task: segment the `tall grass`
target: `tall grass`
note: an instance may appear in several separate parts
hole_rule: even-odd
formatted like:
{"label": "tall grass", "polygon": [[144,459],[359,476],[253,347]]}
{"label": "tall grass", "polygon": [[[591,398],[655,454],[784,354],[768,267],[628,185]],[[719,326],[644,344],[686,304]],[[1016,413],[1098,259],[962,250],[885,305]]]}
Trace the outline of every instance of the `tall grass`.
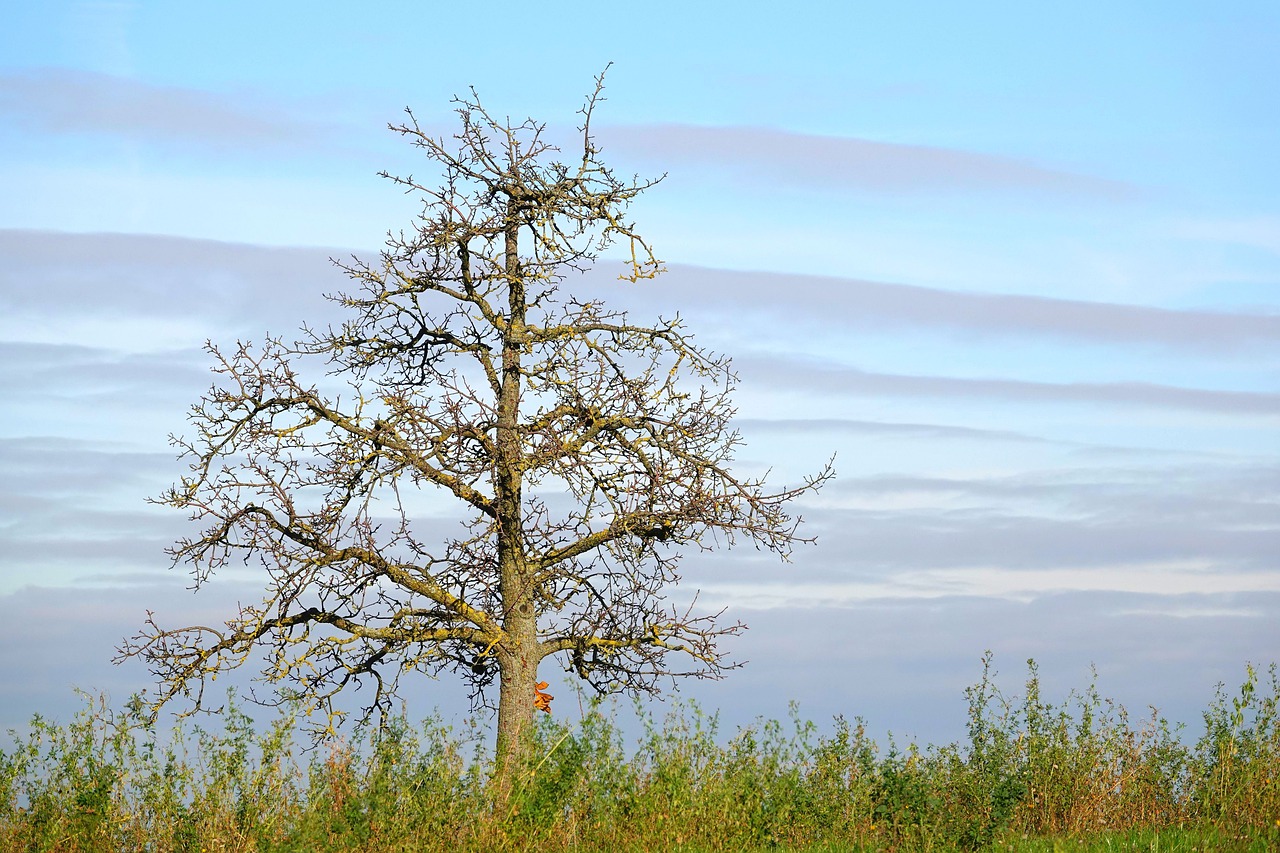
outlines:
{"label": "tall grass", "polygon": [[625,745],[612,716],[595,705],[573,724],[542,717],[536,730],[535,761],[518,779],[515,796],[499,810],[491,801],[484,733],[476,729],[453,730],[434,717],[417,726],[400,717],[383,728],[305,751],[298,749],[293,717],[284,713],[262,733],[230,702],[219,731],[181,726],[161,732],[134,699],[118,710],[92,696],[69,724],[57,725],[39,717],[0,754],[0,851],[245,851],[894,850],[1054,849],[1062,840],[1093,839],[1101,849],[1151,849],[1143,839],[1189,838],[1187,849],[1280,848],[1280,731],[1277,721],[1277,674],[1249,667],[1238,693],[1219,692],[1204,714],[1202,735],[1184,738],[1154,712],[1138,722],[1090,685],[1056,706],[1043,698],[1034,661],[1019,695],[1006,695],[996,685],[987,656],[981,681],[968,689],[968,735],[962,743],[924,747],[875,744],[860,721],[837,720],[825,734],[793,711],[788,721],[762,720],[727,737],[715,716],[692,704],[677,706],[661,719],[646,715],[638,744]]}

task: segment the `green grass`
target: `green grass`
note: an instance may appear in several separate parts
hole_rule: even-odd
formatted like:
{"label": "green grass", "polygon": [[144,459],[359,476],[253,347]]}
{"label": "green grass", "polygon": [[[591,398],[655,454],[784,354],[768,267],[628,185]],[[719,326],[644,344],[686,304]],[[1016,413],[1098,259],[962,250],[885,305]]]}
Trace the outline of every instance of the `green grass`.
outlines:
{"label": "green grass", "polygon": [[284,714],[262,732],[232,702],[219,731],[187,726],[161,732],[134,699],[119,710],[92,696],[72,721],[60,726],[38,717],[0,753],[0,851],[473,851],[900,851],[913,850],[1116,851],[1280,850],[1280,733],[1275,666],[1262,677],[1250,666],[1237,693],[1220,692],[1205,713],[1199,737],[1181,737],[1155,713],[1137,722],[1090,686],[1058,706],[1043,700],[1034,662],[1017,697],[1001,693],[990,676],[989,658],[982,679],[968,690],[967,738],[957,744],[878,746],[860,721],[837,720],[827,732],[793,714],[789,721],[763,720],[728,737],[697,705],[677,705],[662,719],[647,717],[638,743],[625,744],[613,719],[598,706],[572,724],[540,717],[535,746],[536,763],[520,777],[512,803],[496,811],[490,796],[485,732],[450,729],[435,718],[415,725],[404,719],[306,752],[298,748],[293,715]]}

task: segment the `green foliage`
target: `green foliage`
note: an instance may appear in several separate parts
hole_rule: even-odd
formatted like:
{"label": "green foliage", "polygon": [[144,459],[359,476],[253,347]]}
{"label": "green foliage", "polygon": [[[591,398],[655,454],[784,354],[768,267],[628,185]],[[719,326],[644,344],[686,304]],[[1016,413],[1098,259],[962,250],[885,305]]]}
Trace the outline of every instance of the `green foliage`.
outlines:
{"label": "green foliage", "polygon": [[629,750],[608,707],[589,703],[578,722],[542,717],[533,735],[531,764],[519,774],[510,799],[495,805],[485,733],[473,725],[457,732],[435,717],[415,727],[402,716],[314,750],[299,750],[289,707],[260,735],[230,696],[218,730],[179,726],[161,733],[136,698],[117,711],[102,697],[91,697],[69,723],[60,726],[38,716],[0,752],[0,851],[309,851],[808,850],[1260,850],[1280,848],[1280,735],[1276,670],[1249,669],[1237,694],[1220,689],[1204,716],[1204,733],[1189,743],[1155,713],[1138,726],[1092,685],[1058,705],[1046,699],[1033,661],[1020,696],[1002,693],[987,656],[980,681],[969,689],[967,738],[941,747],[889,744],[882,753],[861,722],[838,718],[826,733],[792,709],[789,721],[761,720],[726,737],[717,718],[693,704],[676,705],[660,720],[641,712],[644,735]]}
{"label": "green foliage", "polygon": [[1212,706],[1204,713],[1205,732],[1196,745],[1192,759],[1188,762],[1190,799],[1202,813],[1216,823],[1233,824],[1248,820],[1249,816],[1268,809],[1279,819],[1275,806],[1280,777],[1275,759],[1280,749],[1280,722],[1277,718],[1277,698],[1280,693],[1275,664],[1268,669],[1264,692],[1259,692],[1260,676],[1256,668],[1250,665],[1238,695],[1229,700],[1220,683]]}

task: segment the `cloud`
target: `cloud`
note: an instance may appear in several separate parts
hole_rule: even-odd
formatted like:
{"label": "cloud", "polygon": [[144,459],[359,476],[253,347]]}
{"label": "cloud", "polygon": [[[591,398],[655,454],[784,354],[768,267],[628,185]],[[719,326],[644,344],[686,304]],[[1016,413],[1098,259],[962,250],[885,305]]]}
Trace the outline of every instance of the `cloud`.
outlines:
{"label": "cloud", "polygon": [[202,320],[252,317],[293,328],[328,305],[321,296],[351,283],[329,262],[329,255],[346,256],[344,251],[297,247],[281,248],[155,235],[95,233],[81,234],[0,228],[0,304],[9,312],[43,315],[183,318],[197,314]]}
{"label": "cloud", "polygon": [[[1165,596],[1234,594],[1246,597],[1263,593],[1280,594],[1280,575],[1273,571],[1216,573],[1204,571],[1203,565],[1156,565],[1084,570],[1074,568],[1044,569],[1028,572],[993,567],[902,571],[882,580],[799,583],[790,578],[769,582],[743,583],[724,582],[703,584],[701,601],[712,607],[745,607],[754,609],[836,607],[886,600],[963,598],[1002,599],[1028,601],[1065,592],[1124,593]],[[1264,614],[1255,608],[1234,608],[1218,615],[1259,617]],[[1148,612],[1159,612],[1159,606],[1147,605]]]}
{"label": "cloud", "polygon": [[1117,345],[1145,345],[1202,352],[1233,353],[1264,347],[1280,347],[1280,314],[1167,309],[1155,307],[1009,294],[951,291],[919,286],[830,277],[750,271],[742,272],[676,265],[638,295],[648,303],[662,302],[674,306],[716,307],[737,312],[760,311],[855,330],[879,331],[888,328],[929,328],[977,335],[1048,336],[1064,341]]}
{"label": "cloud", "polygon": [[72,69],[50,68],[0,74],[0,114],[10,124],[38,132],[59,135],[101,134],[136,140],[218,149],[234,148],[291,151],[312,148],[331,139],[335,128],[321,121],[291,117],[277,105],[255,104],[247,100],[183,87],[154,85],[132,78]]}
{"label": "cloud", "polygon": [[[192,523],[187,512],[146,503],[147,498],[159,495],[187,471],[190,459],[178,460],[173,450],[135,450],[122,443],[98,442],[52,436],[0,437],[0,573],[0,592],[37,580],[44,585],[78,586],[88,583],[107,586],[135,583],[164,574],[171,562],[164,550],[183,537],[195,535],[208,522]],[[411,515],[413,533],[430,543],[443,542],[459,533],[459,520],[465,515],[454,501],[431,490],[404,486],[401,492]],[[251,576],[265,583],[265,577],[252,559],[243,564],[233,561],[219,573],[228,577]],[[375,517],[375,523],[388,522],[384,529],[393,529],[392,519]],[[190,567],[180,566],[177,573],[185,578]]]}
{"label": "cloud", "polygon": [[1007,443],[1058,444],[1062,442],[1014,431],[978,428],[940,424],[892,422],[834,418],[797,419],[793,418],[764,419],[760,418],[737,418],[734,422],[736,426],[752,433],[769,433],[789,436],[818,433],[846,433],[857,435],[949,440],[968,440]]}
{"label": "cloud", "polygon": [[1143,605],[1151,610],[1161,596],[1224,593],[1243,595],[1280,593],[1280,503],[1277,498],[1280,471],[1273,461],[1262,463],[1207,461],[1159,466],[1090,467],[950,476],[852,475],[837,480],[796,510],[804,517],[803,534],[817,536],[817,545],[797,550],[789,567],[744,551],[696,556],[686,566],[686,584],[703,590],[707,606],[815,607],[962,597],[1031,601],[1066,591],[1126,592],[1155,597]]}
{"label": "cloud", "polygon": [[1269,417],[1280,413],[1280,394],[1179,387],[1147,382],[1086,382],[1060,383],[1007,379],[967,378],[875,372],[813,360],[804,360],[780,356],[768,358],[749,356],[735,359],[735,367],[753,383],[766,383],[778,388],[793,390],[802,389],[840,395],[987,399],[1026,404],[1062,403],[1113,406],[1130,406],[1244,416]]}
{"label": "cloud", "polygon": [[[695,685],[685,689],[747,722],[757,713],[786,716],[785,700],[799,698],[807,713],[873,714],[885,726],[926,725],[915,709],[951,702],[962,726],[962,688],[974,679],[982,648],[1087,674],[1087,661],[1106,661],[1117,683],[1134,686],[1139,705],[1170,698],[1152,673],[1180,672],[1179,686],[1234,677],[1232,667],[1275,646],[1275,626],[1257,614],[1274,611],[1280,532],[1275,521],[1275,461],[1211,458],[1174,465],[1134,457],[1082,460],[1033,434],[1037,424],[1011,423],[984,406],[969,426],[928,423],[929,415],[887,419],[753,420],[740,425],[765,440],[812,447],[822,430],[881,445],[901,438],[906,455],[867,453],[801,512],[820,544],[797,551],[792,567],[757,559],[751,550],[689,557],[687,594],[700,586],[754,626],[737,651],[753,664],[723,686]],[[0,562],[10,583],[0,600],[16,623],[0,647],[0,665],[29,688],[1,698],[4,719],[58,707],[54,694],[68,684],[142,686],[146,679],[102,666],[112,644],[137,628],[145,607],[154,607],[169,625],[225,615],[230,595],[189,596],[185,571],[168,572],[163,548],[184,532],[181,514],[150,510],[143,503],[183,470],[162,441],[210,380],[198,342],[292,332],[303,319],[322,323],[335,316],[320,294],[347,286],[321,249],[279,249],[153,236],[0,231],[0,322],[11,339],[0,352],[7,429],[25,431],[0,445]],[[804,336],[815,323],[834,329],[919,328],[1002,335],[1053,335],[1076,344],[1158,345],[1178,354],[1253,352],[1276,342],[1275,318],[939,291],[898,285],[679,267],[652,286],[607,285],[585,293],[650,311],[683,306],[748,344],[738,320],[752,311]],[[813,392],[808,398],[875,395],[1174,409],[1271,418],[1280,408],[1280,395],[1131,383],[1061,383],[876,373],[820,362],[760,355],[737,359],[745,387]],[[412,714],[454,697],[456,686],[424,682]],[[250,600],[262,592],[245,571],[219,579]],[[1019,455],[1070,467],[1026,471]],[[13,589],[34,579],[62,590]],[[117,438],[116,443],[71,440],[70,435]],[[81,625],[64,637],[48,625]],[[1194,713],[1204,696],[1183,705]]]}
{"label": "cloud", "polygon": [[[747,437],[748,447],[757,438],[793,439],[803,437],[806,444],[818,444],[814,437],[826,437],[894,440],[937,448],[948,447],[952,453],[959,453],[953,442],[980,443],[995,448],[1011,448],[1019,446],[1068,449],[1074,457],[1137,459],[1141,457],[1171,457],[1228,461],[1252,457],[1244,450],[1209,450],[1145,447],[1132,444],[1101,444],[1089,441],[1037,435],[1027,432],[939,423],[901,422],[832,417],[796,418],[737,417],[733,422]],[[941,488],[954,487],[954,481],[903,475],[860,477],[856,480],[841,480],[836,488],[855,482],[862,488],[876,489],[878,484],[888,481],[931,483]]]}
{"label": "cloud", "polygon": [[202,318],[224,318],[249,314],[294,327],[329,304],[322,295],[353,285],[329,260],[331,256],[347,258],[349,250],[306,247],[277,247],[151,234],[85,233],[0,228],[0,303],[7,311],[34,314],[140,316],[173,319],[199,312]]}
{"label": "cloud", "polygon": [[0,589],[12,589],[36,579],[50,585],[71,582],[75,577],[95,573],[160,573],[169,563],[163,550],[184,532],[185,521],[180,515],[145,505],[145,496],[157,493],[180,472],[173,453],[165,450],[141,452],[120,445],[47,436],[32,436],[0,439],[0,518],[0,567]]}
{"label": "cloud", "polygon": [[[831,574],[843,574],[844,565],[856,576],[882,577],[904,571],[1001,570],[1028,572],[1067,570],[1112,572],[1128,566],[1191,566],[1205,575],[1276,571],[1273,553],[1280,553],[1280,529],[1273,525],[1246,529],[1178,518],[1110,518],[1100,513],[1077,519],[1056,513],[1035,514],[1027,509],[1007,506],[983,509],[911,508],[883,510],[806,511],[806,519],[819,531],[823,564],[838,554],[857,555],[829,566]],[[1106,586],[1104,574],[1094,580]]]}
{"label": "cloud", "polygon": [[1271,614],[1280,603],[1279,593],[1220,593],[1159,596],[1122,592],[1063,592],[1028,601],[966,597],[862,602],[843,607],[817,606],[798,610],[733,608],[729,613],[750,626],[732,645],[736,657],[749,663],[720,684],[684,688],[723,713],[726,726],[748,721],[757,714],[784,720],[789,700],[798,700],[801,716],[821,722],[836,714],[864,718],[872,735],[884,738],[886,730],[940,744],[965,737],[965,688],[980,680],[982,650],[993,650],[997,684],[1009,695],[1021,695],[1028,657],[1037,661],[1045,699],[1058,703],[1089,686],[1091,665],[1096,665],[1099,693],[1129,707],[1136,726],[1152,705],[1170,721],[1188,723],[1193,739],[1218,682],[1239,685],[1247,660],[1264,665],[1274,660],[1277,636]]}
{"label": "cloud", "polygon": [[914,499],[917,505],[992,505],[1023,506],[1050,503],[1072,513],[1107,519],[1132,518],[1193,520],[1228,526],[1277,526],[1277,487],[1280,483],[1280,466],[1272,459],[1243,462],[1220,462],[1186,466],[1058,469],[980,476],[926,476],[902,474],[877,474],[839,480],[823,490],[825,495],[843,506],[874,507],[890,500]]}
{"label": "cloud", "polygon": [[1260,250],[1280,256],[1280,216],[1253,216],[1233,219],[1213,220],[1190,220],[1175,224],[1173,232],[1180,237],[1217,243],[1226,243]]}
{"label": "cloud", "polygon": [[173,389],[193,389],[209,385],[207,359],[195,350],[131,353],[109,348],[59,344],[33,343],[0,340],[0,390],[18,394],[25,400],[76,400],[86,406],[136,406],[144,402],[163,404],[171,402]]}
{"label": "cloud", "polygon": [[[956,594],[949,582],[969,572],[1024,573],[1065,572],[1055,584],[1075,572],[1070,588],[1109,588],[1108,572],[1140,571],[1154,585],[1144,591],[1159,592],[1159,572],[1198,574],[1191,582],[1212,586],[1214,577],[1248,576],[1247,584],[1264,583],[1265,572],[1276,573],[1275,553],[1280,553],[1280,529],[1274,524],[1243,529],[1202,519],[1074,517],[1058,512],[1005,505],[982,507],[917,506],[897,507],[888,504],[883,510],[802,508],[805,535],[817,535],[817,546],[793,554],[796,569],[786,572],[794,594],[803,595],[806,584],[863,585],[860,597],[891,597],[905,593],[904,583],[920,595]],[[774,563],[744,561],[734,554],[700,563],[694,585],[715,571],[731,569],[735,584],[766,583],[777,574]],[[987,588],[971,578],[965,581],[968,594],[1002,596],[1006,589],[993,581]],[[1020,592],[1035,593],[1038,581],[1028,576]]]}
{"label": "cloud", "polygon": [[[676,309],[713,320],[754,314],[795,324],[816,324],[847,332],[882,332],[888,329],[927,329],[966,335],[1035,338],[1096,345],[1153,347],[1199,354],[1246,355],[1280,346],[1280,315],[1187,310],[1004,294],[966,293],[909,285],[791,274],[732,271],[677,265],[656,280],[635,287],[616,284],[616,266],[604,263],[583,282],[568,280],[566,288],[605,296],[609,303],[657,314]],[[349,250],[296,247],[279,248],[152,235],[67,233],[0,229],[0,308],[11,317],[98,317],[127,318],[136,323],[158,318],[197,342],[209,333],[213,322],[240,330],[252,325],[290,333],[303,321],[323,321],[336,317],[334,306],[322,299],[322,294],[352,289],[352,283],[327,258],[349,256]],[[200,319],[205,332],[193,329],[193,320]],[[375,250],[356,253],[374,259]]]}
{"label": "cloud", "polygon": [[677,124],[649,124],[607,127],[600,132],[601,145],[609,152],[642,159],[674,171],[684,168],[725,170],[763,185],[781,184],[831,190],[852,190],[878,192],[1025,192],[1110,201],[1132,200],[1140,196],[1138,188],[1122,182],[1045,167],[1016,158],[940,147],[808,134],[762,127],[718,127]]}
{"label": "cloud", "polygon": [[35,712],[64,722],[83,704],[71,688],[109,693],[113,706],[119,708],[129,695],[153,686],[142,662],[130,661],[119,667],[110,665],[119,644],[142,627],[148,609],[179,616],[173,623],[217,624],[231,612],[237,599],[255,600],[258,590],[228,585],[194,595],[184,587],[185,579],[176,571],[170,577],[152,576],[150,583],[121,586],[94,585],[84,588],[30,586],[0,593],[0,604],[8,615],[6,633],[0,640],[0,670],[5,673],[6,690],[0,692],[0,729],[23,726]]}
{"label": "cloud", "polygon": [[[1100,694],[1125,704],[1139,721],[1151,704],[1172,721],[1189,723],[1193,737],[1218,682],[1238,684],[1246,661],[1264,664],[1274,659],[1276,632],[1269,615],[1280,603],[1276,593],[1157,596],[1109,592],[1063,592],[1028,601],[960,597],[866,602],[790,610],[735,607],[729,615],[747,622],[749,631],[728,641],[728,652],[745,666],[719,682],[684,681],[666,698],[693,700],[716,713],[726,736],[762,717],[786,721],[791,701],[798,702],[800,715],[825,727],[834,715],[865,718],[869,734],[882,740],[890,729],[898,736],[942,744],[965,737],[965,688],[980,680],[982,650],[993,650],[996,682],[1009,695],[1021,694],[1027,657],[1037,661],[1045,699],[1056,703],[1089,686],[1095,663]],[[64,723],[83,703],[70,689],[107,690],[113,707],[153,683],[140,660],[111,667],[115,646],[139,629],[149,607],[164,624],[218,624],[237,600],[255,600],[257,591],[249,585],[231,585],[191,594],[176,573],[166,582],[80,589],[30,587],[0,595],[9,624],[0,639],[0,663],[9,688],[0,692],[0,729],[21,728],[34,712]],[[467,720],[464,689],[456,680],[412,679],[406,690],[407,714],[418,721],[439,707],[448,719]],[[559,715],[574,714],[573,692],[553,661],[546,661],[540,675],[552,681]],[[623,701],[619,716],[630,744],[643,733]],[[247,690],[251,669],[218,680]],[[661,718],[665,703],[649,701],[645,705]]]}

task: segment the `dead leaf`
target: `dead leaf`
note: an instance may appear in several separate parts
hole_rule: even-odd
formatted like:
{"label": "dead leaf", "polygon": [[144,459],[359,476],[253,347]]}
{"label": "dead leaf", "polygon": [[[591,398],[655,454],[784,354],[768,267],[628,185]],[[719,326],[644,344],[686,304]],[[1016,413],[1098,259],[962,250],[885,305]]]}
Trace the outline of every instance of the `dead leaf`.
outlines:
{"label": "dead leaf", "polygon": [[552,695],[542,692],[549,686],[548,682],[543,681],[536,684],[534,703],[535,708],[549,714],[551,711],[551,702],[554,697]]}

